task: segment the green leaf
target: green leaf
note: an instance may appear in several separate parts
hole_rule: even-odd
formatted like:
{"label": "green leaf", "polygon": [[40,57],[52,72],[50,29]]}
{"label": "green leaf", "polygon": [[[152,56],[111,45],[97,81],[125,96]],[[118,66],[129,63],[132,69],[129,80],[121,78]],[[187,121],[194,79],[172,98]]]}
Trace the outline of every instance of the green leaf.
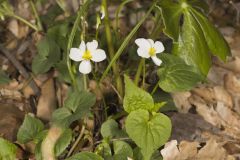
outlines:
{"label": "green leaf", "polygon": [[45,73],[50,70],[50,69],[53,65],[52,63],[48,61],[47,57],[42,56],[40,55],[36,55],[38,56],[34,57],[32,64],[32,69],[34,73],[35,75],[36,73],[36,75],[41,73]]}
{"label": "green leaf", "polygon": [[105,159],[103,160],[107,160],[112,158],[112,153],[111,148],[109,144],[107,139],[103,139],[101,143],[96,147],[95,152],[96,153],[100,155]]}
{"label": "green leaf", "polygon": [[0,137],[0,159],[3,160],[12,160],[16,159],[16,155],[17,147],[15,145],[8,141]]}
{"label": "green leaf", "polygon": [[60,62],[55,65],[55,67],[59,73],[58,77],[56,78],[60,78],[58,79],[63,80],[68,83],[71,83],[71,79],[69,73],[66,62],[66,60],[61,60]]}
{"label": "green leaf", "polygon": [[36,144],[42,141],[46,136],[48,132],[48,130],[43,130],[39,132],[34,138],[34,143]]}
{"label": "green leaf", "polygon": [[209,52],[209,50],[202,31],[198,23],[195,19],[189,12],[185,12],[184,15],[184,23],[182,28],[182,32],[179,38],[176,55],[180,56],[189,65],[195,66],[202,74],[206,76],[211,66],[211,58]]}
{"label": "green leaf", "polygon": [[226,41],[220,33],[214,26],[212,23],[210,23],[208,19],[202,14],[193,9],[192,8],[191,12],[194,17],[199,24],[204,34],[205,38],[205,39],[212,54],[220,58],[221,60],[226,61],[226,57],[232,54],[229,47]]}
{"label": "green leaf", "polygon": [[40,132],[43,131],[44,127],[43,123],[40,120],[29,115],[26,115],[24,119],[23,123],[19,129],[17,135],[17,140],[21,143],[26,143],[35,139]]}
{"label": "green leaf", "polygon": [[164,31],[164,33],[174,40],[176,42],[178,41],[180,30],[181,25],[180,24],[180,19],[183,13],[186,9],[184,5],[186,4],[190,4],[191,6],[199,11],[203,11],[204,13],[208,13],[208,6],[204,1],[196,0],[180,0],[180,3],[179,1],[167,0],[161,0],[158,5],[160,6],[160,8],[162,15],[163,21],[165,26]]}
{"label": "green leaf", "polygon": [[42,160],[42,156],[41,147],[43,139],[45,138],[48,132],[48,130],[44,130],[39,133],[38,134],[35,138],[34,140],[36,145],[35,148],[34,152],[36,160]]}
{"label": "green leaf", "polygon": [[[187,0],[187,4],[189,4],[195,9],[198,11],[202,12],[204,14],[208,14],[209,12],[209,7],[205,0]],[[181,0],[184,1],[186,0]]]}
{"label": "green leaf", "polygon": [[37,143],[34,151],[35,156],[36,160],[42,160],[42,154],[41,149],[42,141],[41,141]]}
{"label": "green leaf", "polygon": [[41,40],[37,45],[38,55],[33,59],[32,68],[32,69],[35,74],[39,74],[47,72],[50,68],[60,60],[61,52],[60,54],[60,49],[59,47],[54,40],[47,36]]}
{"label": "green leaf", "polygon": [[86,91],[82,91],[80,92],[76,90],[74,92],[70,92],[70,93],[65,101],[64,106],[65,107],[69,109],[73,112],[78,112],[78,110],[82,110],[83,108],[83,110],[87,109],[87,110],[95,104],[96,100],[96,99],[95,95],[91,93]]}
{"label": "green leaf", "polygon": [[95,104],[96,100],[96,99],[95,95],[91,93],[86,91],[82,91],[80,92],[76,90],[74,92],[70,92],[66,100],[65,99],[64,107],[57,109],[53,114],[53,119],[52,121],[58,125],[63,127],[67,127],[73,122],[85,116],[89,113],[90,113],[90,108]]}
{"label": "green leaf", "polygon": [[47,35],[57,43],[62,49],[66,51],[67,44],[66,41],[67,35],[69,31],[69,22],[67,21],[62,22],[64,23],[58,23],[47,30]]}
{"label": "green leaf", "polygon": [[1,70],[0,71],[0,86],[2,84],[6,84],[10,82],[10,80],[8,76]]}
{"label": "green leaf", "polygon": [[89,152],[83,152],[76,154],[71,157],[66,159],[67,160],[102,160],[104,159],[99,156],[99,155]]}
{"label": "green leaf", "polygon": [[[176,1],[166,0],[162,0],[159,4],[162,14],[163,19],[165,26],[165,33],[170,37],[174,39],[173,48],[173,53],[177,55],[183,59],[189,65],[193,66],[206,76],[211,66],[211,56],[209,52],[217,56],[224,61],[229,54],[230,56],[230,51],[229,47],[223,37],[217,29],[208,20],[205,16],[208,12],[208,7],[206,3],[202,1],[196,0],[182,0]],[[180,25],[180,20],[183,21],[183,26]]]}
{"label": "green leaf", "polygon": [[169,92],[176,92],[188,90],[192,89],[197,83],[203,80],[203,76],[200,75],[194,68],[194,67],[188,65],[180,58],[176,56],[168,54],[162,54],[160,57],[163,62],[163,64],[158,71],[159,81],[159,85],[164,91]]}
{"label": "green leaf", "polygon": [[145,110],[140,109],[130,113],[126,120],[126,130],[129,136],[140,148],[145,160],[149,160],[154,151],[163,145],[164,145],[170,136],[171,132],[171,122],[169,118],[163,114],[161,113],[155,113],[149,114],[149,112]]}
{"label": "green leaf", "polygon": [[70,129],[66,129],[56,143],[55,148],[55,155],[57,156],[61,155],[61,154],[67,147],[70,143],[72,139],[72,130]]}
{"label": "green leaf", "polygon": [[164,24],[165,26],[164,33],[170,37],[175,41],[179,41],[178,40],[180,29],[180,18],[182,14],[182,9],[179,3],[172,2],[171,0],[161,0],[159,4],[161,7],[161,11],[163,19]]}
{"label": "green leaf", "polygon": [[145,109],[151,111],[154,107],[154,102],[152,96],[147,92],[142,89],[138,88],[129,78],[129,77],[126,76],[124,77],[125,81],[125,94],[123,102],[124,109],[129,113],[138,109]]}
{"label": "green leaf", "polygon": [[110,119],[106,121],[102,124],[101,129],[101,135],[105,138],[116,138],[125,137],[127,136],[125,132],[119,129],[118,123],[114,120],[112,119]]}
{"label": "green leaf", "polygon": [[65,107],[60,107],[62,108],[59,108],[53,112],[52,119],[53,123],[58,124],[62,125],[60,126],[64,126],[68,127],[71,123],[69,120],[69,118],[72,114],[72,113],[69,109]]}
{"label": "green leaf", "polygon": [[114,154],[113,159],[116,160],[128,160],[128,156],[130,158],[133,158],[133,152],[131,146],[127,143],[123,141],[121,141],[117,140],[119,141],[114,141],[113,144]]}
{"label": "green leaf", "polygon": [[48,12],[40,17],[40,18],[43,24],[47,24],[45,25],[49,26],[55,22],[55,18],[59,15],[63,13],[63,10],[57,5],[51,5],[47,11]]}

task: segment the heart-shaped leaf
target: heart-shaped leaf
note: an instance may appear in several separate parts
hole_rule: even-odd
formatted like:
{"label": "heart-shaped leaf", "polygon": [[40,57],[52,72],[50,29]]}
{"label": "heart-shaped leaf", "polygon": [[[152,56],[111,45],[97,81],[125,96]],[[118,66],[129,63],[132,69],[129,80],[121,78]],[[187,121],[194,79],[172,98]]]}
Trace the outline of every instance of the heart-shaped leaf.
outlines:
{"label": "heart-shaped leaf", "polygon": [[116,160],[128,160],[128,158],[132,158],[133,156],[133,152],[131,146],[127,143],[123,141],[114,141],[113,144],[114,154],[113,159]]}
{"label": "heart-shaped leaf", "polygon": [[153,152],[160,147],[165,144],[165,143],[168,139],[170,137],[171,131],[171,122],[169,118],[163,114],[161,113],[154,113],[150,114],[147,110],[140,109],[130,113],[126,121],[126,130],[129,136],[141,149],[141,151],[144,157],[144,160],[149,160]]}
{"label": "heart-shaped leaf", "polygon": [[35,138],[37,138],[39,133],[44,130],[44,125],[40,120],[29,115],[26,115],[24,119],[23,123],[19,129],[17,135],[17,140],[21,143],[26,143],[30,141],[35,140]]}
{"label": "heart-shaped leaf", "polygon": [[43,39],[37,44],[38,54],[33,60],[32,67],[32,69],[35,74],[39,74],[47,72],[48,70],[60,60],[61,55],[60,48],[54,40],[47,36]]}
{"label": "heart-shaped leaf", "polygon": [[16,159],[16,155],[17,147],[13,144],[6,140],[0,137],[0,159],[3,160],[11,160]]}
{"label": "heart-shaped leaf", "polygon": [[108,120],[102,124],[101,129],[101,135],[105,138],[116,138],[125,137],[127,136],[125,132],[119,128],[118,124],[115,120],[111,119]]}
{"label": "heart-shaped leaf", "polygon": [[129,78],[130,77],[125,76],[125,96],[123,102],[124,109],[129,113],[138,109],[145,109],[151,111],[154,107],[154,102],[152,96],[147,92],[142,89],[138,88]]}
{"label": "heart-shaped leaf", "polygon": [[163,60],[163,64],[158,71],[159,81],[159,85],[164,91],[169,92],[177,92],[189,90],[193,87],[199,82],[203,80],[203,76],[198,73],[197,72],[193,66],[188,65],[180,58],[176,56],[169,54],[163,54],[159,57]]}

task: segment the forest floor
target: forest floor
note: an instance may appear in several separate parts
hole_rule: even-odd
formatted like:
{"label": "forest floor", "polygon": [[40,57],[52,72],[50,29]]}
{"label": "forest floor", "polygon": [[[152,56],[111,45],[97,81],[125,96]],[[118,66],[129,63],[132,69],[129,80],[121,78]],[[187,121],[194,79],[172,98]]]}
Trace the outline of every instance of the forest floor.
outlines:
{"label": "forest floor", "polygon": [[[210,15],[211,19],[219,29],[229,44],[232,52],[232,56],[228,58],[226,63],[214,58],[212,67],[209,73],[205,84],[199,85],[190,91],[171,94],[174,103],[178,111],[166,112],[171,117],[173,125],[172,137],[161,152],[165,160],[195,160],[227,160],[240,159],[240,61],[240,20],[239,16],[240,10],[240,2],[219,1],[209,0],[210,6]],[[32,82],[31,65],[33,57],[37,54],[35,44],[41,37],[41,33],[32,33],[28,27],[14,19],[9,19],[0,23],[0,44],[5,44],[0,46],[0,59],[1,69],[11,78],[9,83],[0,85],[0,135],[9,140],[15,142],[18,129],[24,118],[24,113],[32,113],[36,115],[47,122],[50,119],[52,111],[56,109],[52,107],[62,103],[67,93],[68,85],[61,83],[55,81],[56,72],[52,71],[51,72],[34,77],[34,83]],[[19,14],[27,18],[31,18],[26,1],[22,0],[15,4]],[[25,146],[18,150],[20,158],[26,150],[32,154],[32,146]],[[37,91],[41,89],[41,94],[36,96]],[[129,28],[125,28],[125,32],[128,32]],[[112,86],[105,86],[106,90]]]}

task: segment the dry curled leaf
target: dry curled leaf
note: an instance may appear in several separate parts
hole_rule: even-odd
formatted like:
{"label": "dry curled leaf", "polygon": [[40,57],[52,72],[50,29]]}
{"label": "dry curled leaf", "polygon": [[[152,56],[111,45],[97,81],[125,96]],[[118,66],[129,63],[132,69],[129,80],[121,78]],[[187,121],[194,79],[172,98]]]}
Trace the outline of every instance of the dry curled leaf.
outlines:
{"label": "dry curled leaf", "polygon": [[165,148],[161,150],[161,155],[162,155],[164,160],[175,160],[179,154],[179,151],[177,147],[177,142],[176,140],[172,140],[168,142],[167,142],[164,147]]}
{"label": "dry curled leaf", "polygon": [[179,111],[183,113],[187,113],[191,107],[191,103],[190,105],[188,98],[192,95],[191,94],[190,92],[181,92],[177,93],[172,93],[172,96],[175,104]]}
{"label": "dry curled leaf", "polygon": [[41,95],[38,102],[37,107],[37,116],[43,120],[48,121],[51,119],[52,112],[56,109],[56,100],[57,102],[56,96],[54,84],[54,80],[52,79],[48,79],[41,87]]}

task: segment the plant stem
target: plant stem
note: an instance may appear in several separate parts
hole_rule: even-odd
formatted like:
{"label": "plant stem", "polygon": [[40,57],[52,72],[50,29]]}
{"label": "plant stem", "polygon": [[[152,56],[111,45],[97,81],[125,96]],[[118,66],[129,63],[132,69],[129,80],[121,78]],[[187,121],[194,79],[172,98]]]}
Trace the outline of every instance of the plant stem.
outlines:
{"label": "plant stem", "polygon": [[151,93],[152,96],[156,91],[159,86],[159,80],[154,87]]}
{"label": "plant stem", "polygon": [[143,77],[142,84],[142,88],[144,88],[145,84],[146,72],[145,59],[143,59]]}
{"label": "plant stem", "polygon": [[125,111],[120,111],[122,112],[119,112],[116,114],[108,118],[110,118],[116,120],[124,116],[128,115],[129,114]]}
{"label": "plant stem", "polygon": [[[103,4],[105,15],[104,21],[105,23],[105,32],[107,40],[108,48],[110,59],[111,61],[113,58],[115,53],[114,49],[113,42],[111,34],[111,29],[110,27],[109,16],[107,2],[107,0],[103,0],[102,2]],[[117,62],[113,64],[112,67],[116,82],[116,87],[118,91],[118,92],[122,97],[123,95],[123,84],[122,80],[120,76],[119,69],[117,63]]]}
{"label": "plant stem", "polygon": [[14,18],[15,18],[20,21],[27,25],[31,28],[37,32],[39,31],[38,27],[32,24],[25,19],[17,15],[13,14],[14,15],[10,15]]}
{"label": "plant stem", "polygon": [[41,30],[43,30],[42,24],[39,16],[35,5],[32,0],[30,0],[30,4],[32,8],[34,14],[37,21],[38,28],[39,32]]}
{"label": "plant stem", "polygon": [[88,88],[87,79],[87,75],[85,74],[83,74],[84,88],[84,90],[87,90]]}
{"label": "plant stem", "polygon": [[132,38],[137,31],[146,19],[148,17],[155,6],[156,2],[155,1],[144,17],[142,17],[142,18],[136,25],[124,40],[124,42],[123,42],[114,56],[105,70],[101,77],[100,82],[106,77],[108,73],[111,68],[116,62],[117,60],[121,55],[126,47],[129,43]]}
{"label": "plant stem", "polygon": [[137,72],[136,73],[134,81],[134,82],[137,86],[142,72],[144,61],[144,59],[142,58],[139,63]]}
{"label": "plant stem", "polygon": [[[85,41],[86,28],[85,23],[85,15],[81,17],[82,21],[81,19],[81,25],[82,29],[81,34],[81,40],[84,41]],[[82,0],[81,3],[82,6],[85,2],[85,0]]]}

